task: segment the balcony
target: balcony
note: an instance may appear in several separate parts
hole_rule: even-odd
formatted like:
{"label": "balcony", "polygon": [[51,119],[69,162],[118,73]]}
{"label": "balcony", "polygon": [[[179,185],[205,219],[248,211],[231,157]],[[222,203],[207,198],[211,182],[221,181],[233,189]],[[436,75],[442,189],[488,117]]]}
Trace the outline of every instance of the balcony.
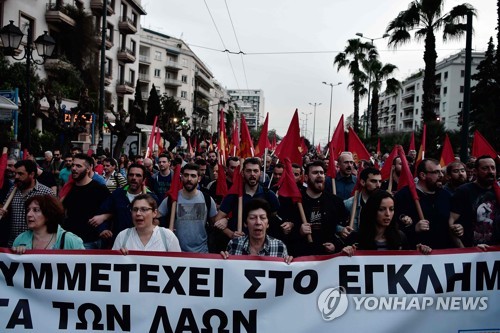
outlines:
{"label": "balcony", "polygon": [[402,119],[403,121],[408,120],[413,120],[413,113],[404,113],[402,117]]}
{"label": "balcony", "polygon": [[70,12],[66,6],[62,6],[56,3],[49,2],[46,7],[45,20],[49,23],[56,25],[65,26],[69,26],[74,27],[76,24],[75,20],[69,16]]}
{"label": "balcony", "polygon": [[131,94],[135,93],[135,88],[134,83],[122,80],[118,80],[117,83],[116,88],[116,92],[119,94]]}
{"label": "balcony", "polygon": [[119,22],[118,26],[120,33],[127,34],[135,34],[137,31],[136,23],[131,19],[127,17],[122,17]]}
{"label": "balcony", "polygon": [[402,96],[403,99],[409,98],[413,98],[414,94],[415,96],[415,91],[413,90],[409,90],[411,91],[406,91]]}
{"label": "balcony", "polygon": [[139,73],[139,78],[138,76],[139,81],[145,83],[149,83],[150,81],[150,79],[149,74],[145,73]]}
{"label": "balcony", "polygon": [[[113,47],[113,43],[109,37],[107,35],[105,41],[105,47],[107,51]],[[95,39],[97,44],[99,48],[101,47],[102,39],[101,34],[96,34]]]}
{"label": "balcony", "polygon": [[403,101],[402,104],[402,108],[405,109],[413,109],[414,105],[414,102],[412,101]]}
{"label": "balcony", "polygon": [[182,85],[182,81],[176,79],[166,78],[164,81],[165,88],[166,87],[174,87],[174,88],[178,87]]}
{"label": "balcony", "polygon": [[105,73],[104,82],[105,86],[109,86],[111,84],[112,80],[112,73]]}
{"label": "balcony", "polygon": [[141,97],[143,101],[147,101],[149,98],[149,92],[141,92]]}
{"label": "balcony", "polygon": [[199,80],[205,84],[212,88],[213,86],[213,85],[210,78],[209,78],[199,70],[196,70],[195,73],[195,79]]}
{"label": "balcony", "polygon": [[209,91],[205,89],[200,86],[198,86],[195,91],[202,96],[206,98],[211,98],[210,92]]}
{"label": "balcony", "polygon": [[[92,12],[94,16],[101,16],[102,14],[103,4],[103,0],[90,0],[90,7]],[[113,9],[113,2],[108,1],[107,8],[107,17],[111,16],[115,13]]]}
{"label": "balcony", "polygon": [[167,70],[168,69],[171,70],[175,70],[177,71],[182,69],[182,68],[177,61],[168,61],[165,66]]}
{"label": "balcony", "polygon": [[150,57],[148,55],[144,55],[140,54],[139,57],[139,61],[140,63],[149,64],[151,63]]}
{"label": "balcony", "polygon": [[133,63],[136,61],[135,52],[127,48],[123,48],[119,50],[117,54],[117,59],[125,63]]}

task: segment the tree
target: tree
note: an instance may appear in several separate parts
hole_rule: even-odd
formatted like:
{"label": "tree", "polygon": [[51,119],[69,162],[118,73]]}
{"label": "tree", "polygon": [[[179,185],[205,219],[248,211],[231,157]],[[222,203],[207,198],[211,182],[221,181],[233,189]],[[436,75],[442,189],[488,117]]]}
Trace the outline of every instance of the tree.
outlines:
{"label": "tree", "polygon": [[473,130],[479,130],[497,150],[500,150],[500,138],[499,134],[500,122],[497,109],[500,104],[500,87],[496,79],[498,71],[498,64],[495,58],[495,50],[492,37],[490,38],[487,49],[485,53],[485,59],[482,60],[477,67],[477,72],[471,78],[477,82],[475,86],[471,89],[470,125]]}
{"label": "tree", "polygon": [[409,5],[408,9],[400,12],[397,17],[390,22],[386,30],[390,34],[389,45],[395,48],[411,41],[410,31],[416,30],[414,38],[418,41],[424,39],[424,52],[423,59],[425,63],[425,67],[423,85],[422,110],[422,115],[424,123],[436,121],[437,116],[435,110],[435,71],[437,55],[436,50],[436,40],[435,33],[439,30],[443,30],[443,40],[454,39],[460,38],[466,32],[466,26],[463,22],[466,17],[467,13],[471,12],[475,15],[476,10],[470,4],[463,4],[455,6],[448,13],[443,13],[444,0],[414,0]]}
{"label": "tree", "polygon": [[354,129],[357,133],[359,130],[359,107],[360,97],[366,93],[366,89],[363,83],[367,81],[367,76],[362,69],[362,63],[366,58],[368,51],[374,47],[370,42],[363,42],[359,39],[350,39],[347,46],[345,47],[344,52],[339,53],[335,58],[333,64],[338,66],[337,67],[338,72],[342,68],[347,67],[352,80],[348,85],[354,93]]}
{"label": "tree", "polygon": [[135,90],[134,99],[134,103],[135,103],[139,106],[140,110],[139,112],[139,109],[136,115],[136,122],[140,124],[144,124],[146,120],[146,114],[144,110],[144,102],[142,99],[142,93],[140,87],[139,80],[137,80]]}
{"label": "tree", "polygon": [[379,93],[384,82],[386,86],[385,93],[388,94],[393,94],[398,92],[401,87],[401,83],[396,79],[391,77],[397,68],[398,67],[390,63],[384,64],[378,59],[378,52],[374,47],[369,53],[368,60],[364,61],[363,65],[367,73],[371,74],[371,80],[370,85],[372,90],[370,120],[371,126],[370,131],[372,139],[378,137],[378,117],[379,97]]}
{"label": "tree", "polygon": [[147,104],[147,109],[148,111],[146,117],[145,124],[152,125],[154,122],[155,117],[160,115],[161,111],[160,99],[157,93],[155,85],[153,84],[152,86]]}

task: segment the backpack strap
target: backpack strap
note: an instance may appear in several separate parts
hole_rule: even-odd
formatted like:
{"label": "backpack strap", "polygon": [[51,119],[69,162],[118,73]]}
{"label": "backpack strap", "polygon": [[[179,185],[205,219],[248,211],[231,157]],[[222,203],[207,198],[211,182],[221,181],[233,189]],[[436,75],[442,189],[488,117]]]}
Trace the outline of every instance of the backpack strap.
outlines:
{"label": "backpack strap", "polygon": [[207,211],[206,214],[206,222],[208,223],[210,218],[209,216],[211,208],[211,197],[209,194],[202,190],[200,190],[203,195]]}
{"label": "backpack strap", "polygon": [[59,249],[64,249],[65,245],[65,240],[66,232],[65,230],[62,234],[61,238],[60,243]]}
{"label": "backpack strap", "polygon": [[159,227],[160,236],[161,236],[163,244],[165,248],[165,251],[169,251],[168,248],[167,240],[166,235],[166,231],[163,227]]}

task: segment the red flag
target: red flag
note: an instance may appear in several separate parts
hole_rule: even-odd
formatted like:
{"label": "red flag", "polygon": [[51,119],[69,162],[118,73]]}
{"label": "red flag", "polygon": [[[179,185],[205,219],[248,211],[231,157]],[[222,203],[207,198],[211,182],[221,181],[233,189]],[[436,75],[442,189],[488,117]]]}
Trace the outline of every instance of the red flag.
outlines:
{"label": "red flag", "polygon": [[214,151],[213,150],[213,145],[212,136],[211,134],[209,143],[208,152]]}
{"label": "red flag", "polygon": [[3,148],[3,150],[2,154],[0,158],[0,188],[3,187],[5,176],[5,172],[7,168],[8,157],[7,154],[7,148]]}
{"label": "red flag", "polygon": [[483,155],[488,155],[494,159],[498,156],[497,152],[495,150],[489,143],[480,133],[477,129],[474,133],[472,148],[472,156],[477,157],[479,157]]}
{"label": "red flag", "polygon": [[243,181],[243,176],[241,173],[241,166],[239,166],[234,170],[233,179],[233,183],[227,194],[234,194],[238,196],[238,197],[242,197],[243,195],[244,182]]}
{"label": "red flag", "polygon": [[172,178],[170,189],[166,192],[165,197],[169,197],[170,204],[175,201],[178,201],[178,193],[182,188],[181,175],[180,177],[181,169],[181,164],[177,164],[174,168],[174,172]]}
{"label": "red flag", "polygon": [[266,148],[271,148],[271,145],[268,138],[268,119],[269,115],[267,112],[266,117],[266,118],[261,131],[257,145],[255,148],[255,156],[260,157],[264,154]]}
{"label": "red flag", "polygon": [[239,151],[240,141],[239,136],[238,125],[236,119],[235,120],[233,124],[233,129],[231,147],[230,152],[231,156],[237,156],[239,155]]}
{"label": "red flag", "polygon": [[348,142],[348,151],[350,151],[353,155],[354,162],[356,163],[360,160],[370,160],[370,155],[369,153],[362,142],[354,131],[351,127],[349,127]]}
{"label": "red flag", "polygon": [[60,190],[59,193],[59,197],[61,200],[66,197],[69,192],[70,192],[74,185],[74,181],[72,177],[70,176],[67,181]]}
{"label": "red flag", "polygon": [[421,160],[425,159],[425,155],[426,139],[426,124],[423,125],[423,130],[422,139],[419,151],[416,162],[415,163],[415,170]]}
{"label": "red flag", "polygon": [[153,124],[151,133],[149,138],[146,157],[148,158],[152,156],[152,154],[154,147],[153,147],[156,136],[156,126],[158,118],[158,116],[155,116]]}
{"label": "red flag", "polygon": [[415,141],[414,132],[412,132],[410,140],[409,148],[409,152],[411,150],[415,150]]}
{"label": "red flag", "polygon": [[441,167],[444,167],[455,160],[455,158],[450,140],[447,134],[446,134],[443,145],[440,162]]}
{"label": "red flag", "polygon": [[284,160],[286,157],[290,158],[292,163],[302,164],[302,143],[300,135],[299,119],[298,114],[298,110],[296,109],[289,126],[287,133],[275,150],[275,154],[280,160]]}
{"label": "red flag", "polygon": [[321,154],[321,146],[319,142],[316,148],[316,151],[318,155]]}
{"label": "red flag", "polygon": [[398,157],[398,147],[396,144],[388,157],[385,161],[383,166],[381,170],[381,173],[382,181],[389,179],[392,168],[393,162],[396,157]]}
{"label": "red flag", "polygon": [[89,148],[87,152],[87,156],[89,156],[89,157],[93,155],[94,153],[93,149],[91,149]]}
{"label": "red flag", "polygon": [[301,153],[301,156],[305,155],[307,153],[308,149],[306,144],[305,143],[305,138],[303,137],[301,137],[301,145],[299,149]]}
{"label": "red flag", "polygon": [[245,115],[241,115],[241,136],[240,151],[239,156],[242,158],[254,157],[254,152],[253,141],[250,135],[246,120],[244,116]]}
{"label": "red flag", "polygon": [[361,179],[360,175],[363,169],[363,167],[364,166],[360,165],[358,171],[357,175],[358,175],[355,185],[351,193],[351,195],[354,195],[356,191],[361,192],[362,188],[361,183],[360,184]]}
{"label": "red flag", "polygon": [[275,150],[277,147],[276,132],[274,132],[273,142],[271,144],[271,150]]}
{"label": "red flag", "polygon": [[222,107],[220,111],[219,126],[219,131],[218,148],[219,160],[220,164],[225,165],[227,158],[227,150],[226,150],[228,142],[227,141],[225,126],[224,115],[224,111]]}
{"label": "red flag", "polygon": [[[157,129],[156,133],[155,142],[156,146],[157,144],[158,150],[158,154],[161,154],[164,150],[163,140],[160,133],[159,129]],[[150,154],[152,155],[152,151]]]}
{"label": "red flag", "polygon": [[417,194],[415,182],[412,174],[409,168],[408,161],[407,161],[405,153],[402,147],[403,146],[398,146],[398,152],[402,162],[402,168],[398,183],[398,190],[407,185],[409,186],[409,189],[411,193],[413,200],[419,200],[418,194]]}
{"label": "red flag", "polygon": [[21,159],[26,160],[30,158],[30,154],[28,150],[29,149],[24,148],[23,151],[23,158]]}
{"label": "red flag", "polygon": [[218,165],[218,177],[216,181],[216,195],[218,195],[224,197],[227,195],[228,191],[226,179],[226,175],[224,167],[220,162]]}
{"label": "red flag", "polygon": [[291,198],[294,203],[302,202],[302,196],[297,185],[296,185],[291,162],[289,158],[285,158],[283,175],[278,182],[277,185],[279,189],[279,197],[286,197]]}
{"label": "red flag", "polygon": [[330,144],[330,146],[332,146],[334,154],[334,159],[336,159],[342,152],[346,150],[345,137],[344,116],[345,115],[342,115],[336,128],[333,134]]}

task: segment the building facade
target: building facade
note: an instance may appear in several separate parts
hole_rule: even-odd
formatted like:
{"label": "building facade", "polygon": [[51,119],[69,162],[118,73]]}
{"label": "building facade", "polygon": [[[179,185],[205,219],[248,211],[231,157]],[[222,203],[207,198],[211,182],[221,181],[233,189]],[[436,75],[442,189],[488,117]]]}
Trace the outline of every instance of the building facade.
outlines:
{"label": "building facade", "polygon": [[263,120],[265,113],[264,106],[264,94],[262,90],[254,89],[229,89],[228,92],[231,102],[234,103],[237,112],[237,116],[238,120],[243,114],[247,122],[249,129],[254,129],[256,130]]}

